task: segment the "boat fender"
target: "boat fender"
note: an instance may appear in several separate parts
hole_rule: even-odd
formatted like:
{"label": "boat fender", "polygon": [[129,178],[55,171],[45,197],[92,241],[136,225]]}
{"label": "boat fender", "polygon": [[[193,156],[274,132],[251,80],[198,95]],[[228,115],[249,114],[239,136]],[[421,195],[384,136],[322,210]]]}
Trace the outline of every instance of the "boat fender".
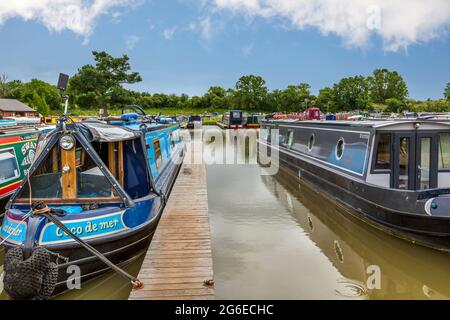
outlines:
{"label": "boat fender", "polygon": [[121,120],[125,122],[129,122],[133,120],[136,121],[138,118],[138,114],[134,113],[125,113],[127,114],[122,114],[121,116]]}
{"label": "boat fender", "polygon": [[15,300],[46,300],[50,298],[56,286],[58,274],[58,267],[52,260],[51,252],[42,247],[36,247],[29,258],[24,260],[23,250],[19,247],[15,247],[7,252],[4,259],[4,289],[9,296]]}

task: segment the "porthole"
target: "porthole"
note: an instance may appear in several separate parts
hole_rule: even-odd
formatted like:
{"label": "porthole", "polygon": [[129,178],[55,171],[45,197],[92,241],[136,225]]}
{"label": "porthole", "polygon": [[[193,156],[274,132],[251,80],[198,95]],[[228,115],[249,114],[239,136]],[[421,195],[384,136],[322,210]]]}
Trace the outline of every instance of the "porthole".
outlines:
{"label": "porthole", "polygon": [[336,148],[336,153],[335,155],[337,160],[341,160],[342,157],[344,153],[345,146],[345,142],[343,138],[340,138],[337,143]]}
{"label": "porthole", "polygon": [[315,136],[316,135],[312,134],[311,135],[308,142],[308,152],[310,152],[313,148],[315,141]]}

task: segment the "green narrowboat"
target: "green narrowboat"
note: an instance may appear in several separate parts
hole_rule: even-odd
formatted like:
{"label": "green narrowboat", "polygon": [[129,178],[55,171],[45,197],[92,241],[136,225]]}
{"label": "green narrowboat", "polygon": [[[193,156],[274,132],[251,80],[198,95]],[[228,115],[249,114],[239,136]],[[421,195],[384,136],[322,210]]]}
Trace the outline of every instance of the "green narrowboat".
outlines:
{"label": "green narrowboat", "polygon": [[0,130],[0,209],[3,213],[4,206],[12,193],[19,187],[27,172],[34,158],[36,145],[40,130],[36,128],[27,128],[23,129],[7,128],[9,129]]}
{"label": "green narrowboat", "polygon": [[253,114],[249,114],[247,117],[246,127],[249,128],[260,128],[261,121],[264,116],[263,115]]}

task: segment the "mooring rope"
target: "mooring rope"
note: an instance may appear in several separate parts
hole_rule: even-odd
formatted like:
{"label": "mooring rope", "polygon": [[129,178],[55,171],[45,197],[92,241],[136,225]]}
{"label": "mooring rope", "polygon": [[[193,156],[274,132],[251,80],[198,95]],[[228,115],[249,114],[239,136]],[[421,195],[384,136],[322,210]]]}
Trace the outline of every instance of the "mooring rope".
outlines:
{"label": "mooring rope", "polygon": [[117,266],[108,259],[101,253],[89,244],[84,241],[74,234],[59,220],[53,215],[50,208],[44,203],[40,202],[41,203],[34,204],[33,214],[43,216],[47,218],[81,245],[87,250],[93,254],[99,259],[116,272],[128,280],[132,283],[134,289],[139,289],[143,287],[143,283],[137,278],[131,275],[122,269]]}

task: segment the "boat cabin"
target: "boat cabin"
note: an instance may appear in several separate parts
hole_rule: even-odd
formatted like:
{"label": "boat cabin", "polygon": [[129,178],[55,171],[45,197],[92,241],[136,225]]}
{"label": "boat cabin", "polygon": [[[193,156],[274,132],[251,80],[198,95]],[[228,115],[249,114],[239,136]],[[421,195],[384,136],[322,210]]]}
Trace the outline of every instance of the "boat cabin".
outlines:
{"label": "boat cabin", "polygon": [[450,124],[435,122],[418,122],[412,121],[410,122],[391,124],[387,123],[376,126],[376,130],[373,140],[372,154],[367,176],[367,182],[389,188],[411,190],[424,190],[440,188],[450,188]]}
{"label": "boat cabin", "polygon": [[279,144],[280,156],[287,154],[311,161],[315,164],[340,173],[354,179],[363,180],[367,183],[385,188],[409,190],[424,190],[440,188],[450,188],[450,122],[409,120],[397,121],[294,121],[272,120],[263,122],[262,140],[269,141],[275,137],[270,135],[270,130],[279,129]]}
{"label": "boat cabin", "polygon": [[[32,202],[42,202],[52,205],[62,204],[66,205],[101,206],[108,203],[115,203],[120,206],[130,207],[134,200],[147,197],[156,186],[159,178],[171,157],[171,153],[179,141],[178,127],[153,123],[132,125],[125,126],[104,124],[99,122],[84,122],[80,124],[67,124],[67,134],[62,130],[57,130],[41,136],[36,152],[37,160],[32,166],[28,184],[26,180],[21,187],[21,191],[15,195],[14,204],[29,204],[31,198]],[[148,133],[141,134],[143,130]]]}

